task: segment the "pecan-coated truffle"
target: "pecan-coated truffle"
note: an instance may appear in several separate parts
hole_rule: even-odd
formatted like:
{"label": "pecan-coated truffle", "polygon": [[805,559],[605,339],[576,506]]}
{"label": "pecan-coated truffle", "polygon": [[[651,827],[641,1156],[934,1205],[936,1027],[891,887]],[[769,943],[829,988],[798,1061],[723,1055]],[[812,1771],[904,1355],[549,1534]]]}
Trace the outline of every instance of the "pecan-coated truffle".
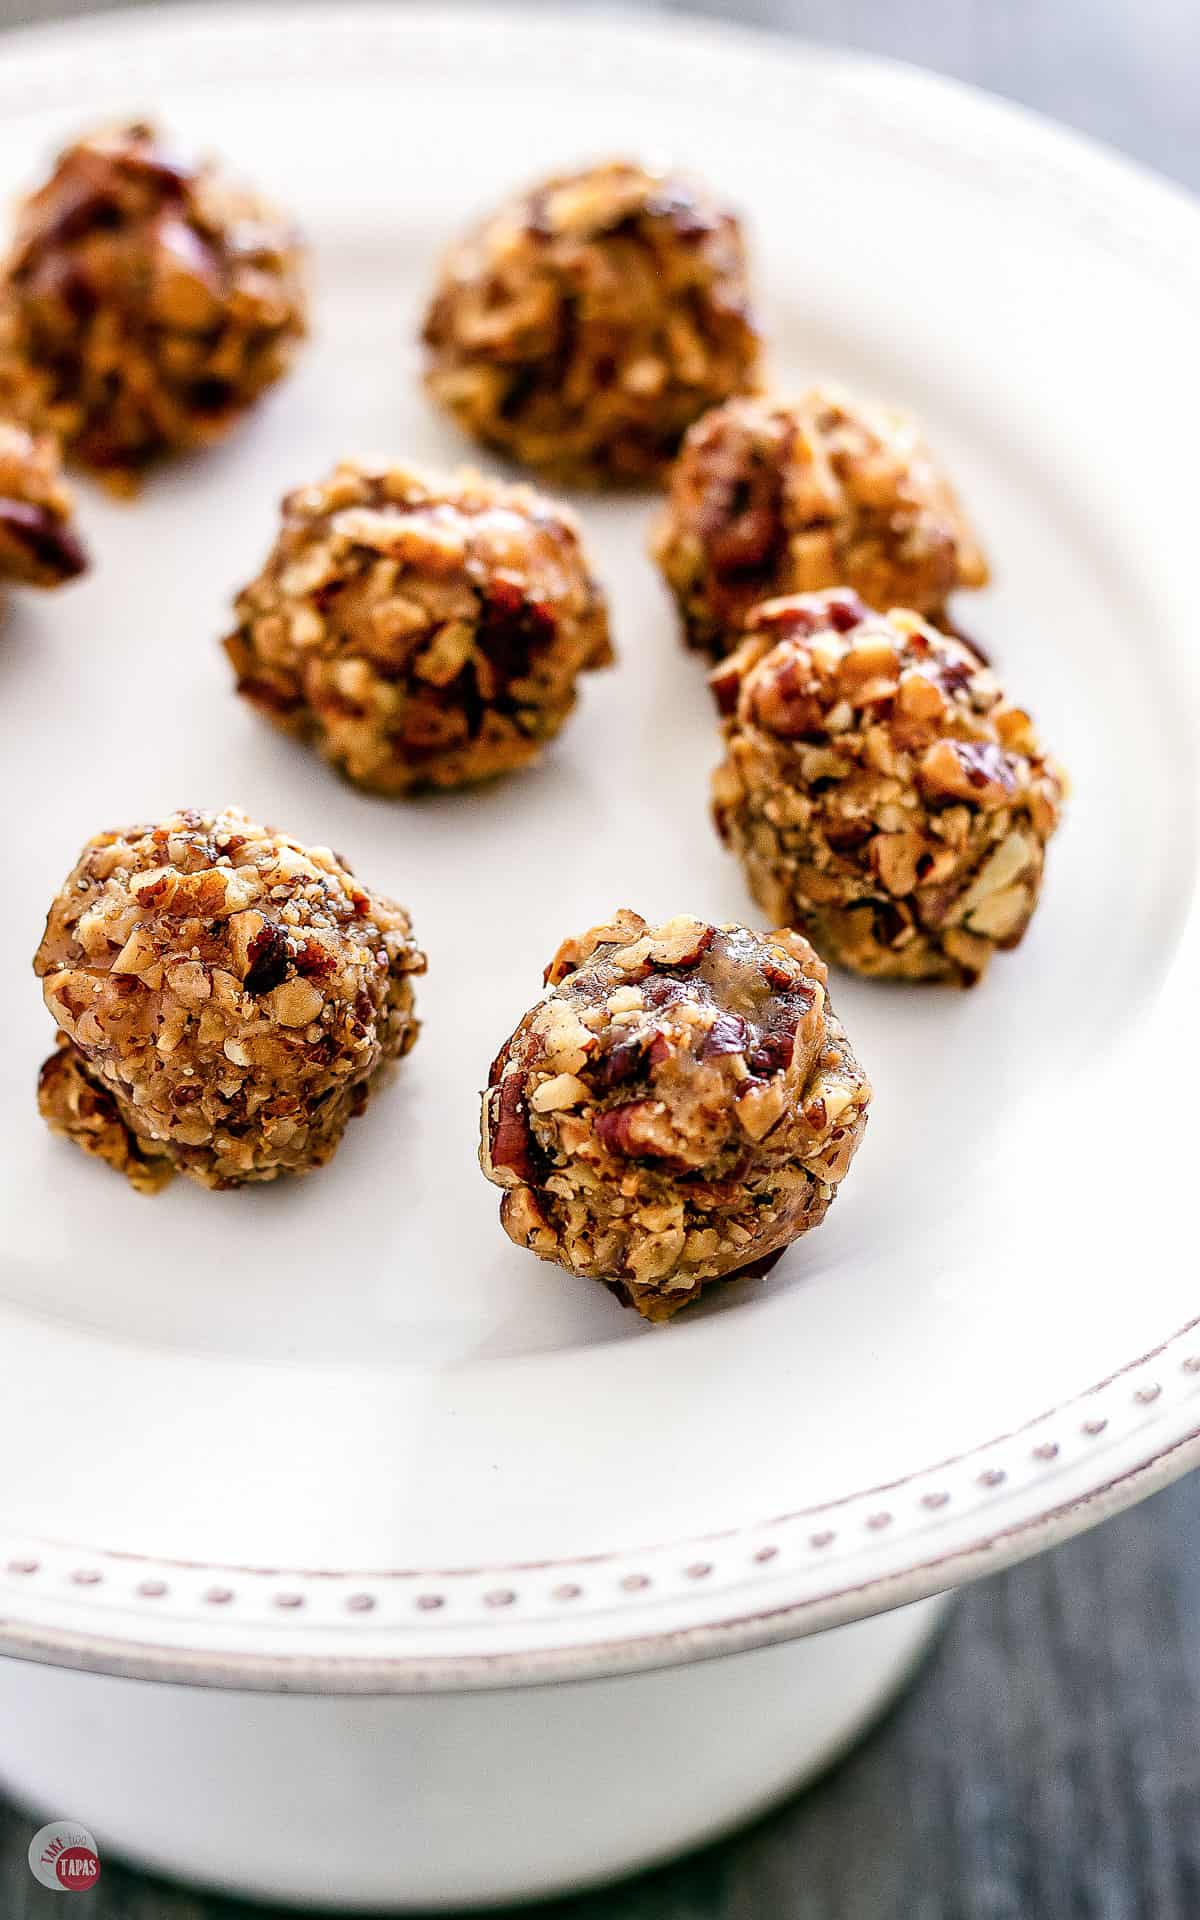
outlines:
{"label": "pecan-coated truffle", "polygon": [[383,1066],[407,1052],[417,1035],[411,979],[425,968],[406,911],[358,882],[340,857],[321,847],[309,848],[230,809],[220,813],[178,812],[157,825],[100,834],[86,845],[52,905],[34,964],[59,1031],[58,1050],[42,1067],[38,1102],[49,1127],[123,1171],[136,1187],[152,1191],[179,1171],[205,1187],[226,1188],[320,1167],[334,1155],[349,1119],[362,1110]]}
{"label": "pecan-coated truffle", "polygon": [[574,516],[524,487],[505,487],[469,473],[438,483],[402,467],[344,463],[323,483],[295,491],[284,500],[282,531],[262,573],[236,599],[238,626],[225,643],[241,692],[279,727],[313,741],[325,758],[356,783],[384,793],[460,785],[528,765],[561,727],[575,703],[578,674],[611,662],[605,599],[592,576]]}
{"label": "pecan-coated truffle", "polygon": [[697,184],[623,161],[548,180],[505,204],[449,253],[425,323],[429,392],[475,437],[512,458],[573,484],[636,483],[658,479],[685,431],[707,408],[754,385],[761,343],[750,311],[744,242],[737,217]]}
{"label": "pecan-coated truffle", "polygon": [[24,203],[0,288],[0,400],[24,420],[56,432],[73,458],[127,489],[149,462],[162,454],[212,443],[287,369],[306,323],[299,244],[291,225],[255,195],[231,186],[211,164],[190,165],[163,148],[153,128],[136,123],[87,136],[63,151],[49,180]]}
{"label": "pecan-coated truffle", "polygon": [[738,399],[704,417],[688,434],[671,473],[668,501],[654,536],[654,554],[679,606],[688,643],[719,658],[735,641],[739,621],[756,602],[780,595],[848,585],[874,607],[908,606],[928,616],[940,613],[953,589],[985,585],[988,567],[955,495],[912,421],[893,410],[863,404],[839,389],[821,386],[791,404],[768,397]]}
{"label": "pecan-coated truffle", "polygon": [[1018,944],[1038,903],[1046,844],[1057,826],[1066,783],[1025,712],[1007,699],[994,675],[970,648],[907,611],[873,614],[852,592],[775,599],[750,613],[737,648],[710,676],[726,720],[726,756],[712,783],[719,832],[742,861],[751,890],[768,917],[801,927],[825,956],[864,974],[971,985],[983,975],[994,951]]}
{"label": "pecan-coated truffle", "polygon": [[57,446],[49,436],[34,436],[17,424],[0,419],[0,590],[7,582],[42,588],[54,587],[76,577],[86,569],[86,554],[72,526],[73,501],[69,490],[62,484]]}
{"label": "pecan-coated truffle", "polygon": [[549,992],[523,1019],[494,1062],[483,1106],[481,1163],[487,1178],[504,1189],[500,1220],[512,1241],[576,1274],[601,1281],[648,1320],[665,1320],[697,1296],[708,1282],[767,1264],[794,1239],[821,1222],[852,1159],[865,1125],[871,1090],[827,998],[825,968],[804,937],[790,930],[766,935],[682,916],[655,928],[625,909],[610,922],[563,943],[546,973]]}

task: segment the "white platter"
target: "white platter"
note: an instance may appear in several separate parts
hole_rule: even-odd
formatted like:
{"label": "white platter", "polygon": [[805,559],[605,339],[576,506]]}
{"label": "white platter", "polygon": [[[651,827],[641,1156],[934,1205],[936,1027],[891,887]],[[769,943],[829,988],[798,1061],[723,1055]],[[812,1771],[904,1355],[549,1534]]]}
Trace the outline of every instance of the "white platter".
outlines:
{"label": "white platter", "polygon": [[[317,260],[316,336],[295,377],[225,449],[156,481],[134,507],[83,498],[96,571],[64,596],[14,604],[0,640],[1,787],[9,849],[0,959],[5,1026],[0,1183],[0,1650],[117,1674],[316,1692],[465,1688],[664,1664],[798,1635],[930,1593],[1039,1548],[1154,1488],[1200,1456],[1200,1296],[1194,1235],[1196,921],[1195,448],[1200,442],[1200,219],[1173,190],[1023,114],[923,76],[699,26],[356,5],[128,15],[0,42],[0,191],[29,183],[60,138],[109,113],[147,112],[275,193],[303,219]],[[643,549],[651,502],[583,503],[622,653],[539,771],[466,797],[387,805],[344,788],[235,702],[218,644],[231,592],[260,562],[282,490],[356,450],[451,465],[471,456],[422,399],[413,334],[440,243],[502,188],[566,163],[620,150],[664,152],[704,172],[749,212],[780,383],[827,372],[918,410],[969,499],[995,563],[996,585],[964,612],[1074,774],[1074,797],[1031,936],[969,997],[839,982],[838,1003],[877,1089],[866,1145],[829,1221],[761,1281],[743,1281],[664,1331],[511,1248],[475,1164],[476,1090],[559,938],[627,902],[649,915],[753,911],[705,816],[715,739],[707,694]],[[43,1132],[32,1082],[52,1036],[29,965],[47,902],[87,834],[176,805],[230,802],[345,852],[365,877],[409,903],[430,958],[419,1047],[325,1173],[307,1183],[217,1197],[180,1184],[149,1202]]]}

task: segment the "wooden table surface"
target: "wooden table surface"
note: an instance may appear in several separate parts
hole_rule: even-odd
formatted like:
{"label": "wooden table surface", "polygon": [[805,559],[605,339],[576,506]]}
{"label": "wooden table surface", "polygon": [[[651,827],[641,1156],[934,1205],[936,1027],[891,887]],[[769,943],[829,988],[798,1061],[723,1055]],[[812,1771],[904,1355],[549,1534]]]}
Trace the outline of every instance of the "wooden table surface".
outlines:
{"label": "wooden table surface", "polygon": [[[1200,1476],[1058,1550],[962,1593],[933,1656],[899,1706],[861,1747],[820,1784],[731,1840],[614,1890],[538,1908],[544,1920],[1200,1920]],[[1011,96],[1087,131],[1200,190],[1200,0],[754,0],[748,5],[692,2],[690,10],[724,13],[929,66]],[[76,1920],[250,1920],[262,1910],[192,1895],[129,1872],[106,1858],[97,1890],[74,1898]],[[58,1896],[36,1886],[25,1863],[34,1821],[0,1801],[0,1920],[46,1920],[61,1913]],[[0,24],[84,10],[95,0],[0,0]],[[49,1810],[86,1819],[86,1808]]]}

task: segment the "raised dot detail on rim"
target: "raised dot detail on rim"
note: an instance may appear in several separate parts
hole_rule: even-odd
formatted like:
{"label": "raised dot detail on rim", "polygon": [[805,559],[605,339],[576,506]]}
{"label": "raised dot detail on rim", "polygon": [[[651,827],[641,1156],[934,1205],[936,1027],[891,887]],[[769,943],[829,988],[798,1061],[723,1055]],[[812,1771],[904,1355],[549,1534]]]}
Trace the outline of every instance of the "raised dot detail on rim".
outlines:
{"label": "raised dot detail on rim", "polygon": [[[42,1563],[31,1557],[17,1557],[7,1560],[4,1570],[12,1576],[29,1577],[42,1571]],[[68,1575],[72,1585],[95,1586],[103,1583],[105,1575],[96,1568],[77,1568]],[[146,1579],[134,1589],[140,1598],[153,1599],[164,1597],[170,1590],[162,1579]],[[215,1585],[200,1596],[207,1605],[224,1606],[236,1599],[233,1589]],[[1134,1390],[1135,1402],[1149,1407],[1161,1397],[1163,1389],[1160,1382],[1150,1382]],[[493,1609],[514,1605],[518,1595],[505,1588],[484,1594],[484,1603]],[[345,1605],[351,1612],[370,1612],[378,1605],[375,1596],[357,1593],[346,1598]],[[273,1595],[273,1605],[284,1610],[297,1610],[306,1604],[302,1593],[288,1592]],[[1008,1477],[1003,1469],[987,1468],[977,1476],[979,1486],[991,1489],[1003,1485]],[[620,1581],[621,1590],[631,1593],[647,1590],[653,1583],[647,1574],[630,1574]],[[1046,1440],[1032,1449],[1033,1458],[1048,1463],[1060,1457],[1060,1443]],[[930,1510],[942,1509],[952,1498],[946,1490],[932,1490],[921,1496],[921,1505]],[[568,1581],[551,1590],[551,1599],[565,1603],[581,1596],[583,1588]],[[1110,1422],[1103,1416],[1082,1421],[1080,1431],[1091,1439],[1106,1432]],[[696,1580],[708,1577],[714,1571],[711,1562],[696,1562],[684,1568],[685,1577]],[[837,1536],[828,1528],[809,1535],[809,1546],[819,1550],[829,1547]],[[779,1557],[780,1547],[769,1544],[755,1550],[752,1561],[763,1566]],[[443,1595],[422,1594],[414,1601],[419,1610],[434,1611],[445,1605]],[[894,1517],[886,1510],[867,1515],[866,1526],[873,1531],[886,1529]],[[1200,1352],[1184,1357],[1181,1368],[1190,1375],[1200,1375]]]}

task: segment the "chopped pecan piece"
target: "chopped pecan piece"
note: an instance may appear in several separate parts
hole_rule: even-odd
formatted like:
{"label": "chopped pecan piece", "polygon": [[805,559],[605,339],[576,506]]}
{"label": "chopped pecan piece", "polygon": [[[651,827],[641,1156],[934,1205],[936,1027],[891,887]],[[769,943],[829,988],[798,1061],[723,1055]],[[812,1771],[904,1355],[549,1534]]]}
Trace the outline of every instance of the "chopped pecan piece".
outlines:
{"label": "chopped pecan piece", "polygon": [[19,425],[0,419],[0,587],[7,581],[40,588],[53,588],[79,576],[87,567],[87,556],[72,525],[73,500],[61,479],[57,446],[50,436],[32,434]]}

